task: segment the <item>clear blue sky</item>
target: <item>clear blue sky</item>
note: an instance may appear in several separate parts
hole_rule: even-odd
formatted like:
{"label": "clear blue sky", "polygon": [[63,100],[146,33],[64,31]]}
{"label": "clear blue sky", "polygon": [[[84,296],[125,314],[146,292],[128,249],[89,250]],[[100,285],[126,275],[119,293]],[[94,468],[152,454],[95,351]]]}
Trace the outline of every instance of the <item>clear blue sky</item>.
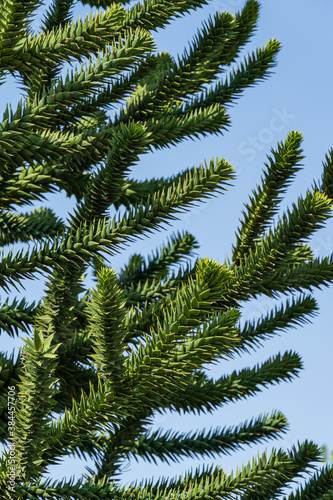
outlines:
{"label": "clear blue sky", "polygon": [[[185,215],[174,225],[173,230],[185,229],[195,235],[201,245],[198,254],[222,261],[230,252],[243,203],[260,178],[266,153],[279,141],[284,140],[291,129],[304,133],[304,167],[291,187],[283,204],[283,209],[295,201],[321,174],[324,155],[333,144],[332,124],[333,108],[331,59],[333,51],[332,31],[333,3],[327,1],[313,2],[309,0],[278,1],[263,0],[258,31],[247,47],[247,51],[263,45],[273,37],[283,42],[276,69],[268,80],[245,92],[231,111],[232,127],[225,135],[186,142],[179,146],[144,157],[132,174],[139,178],[172,174],[216,155],[224,156],[235,166],[238,175],[233,187],[224,195],[211,200]],[[216,411],[213,415],[195,417],[171,415],[161,416],[155,425],[182,431],[238,424],[261,413],[277,409],[282,410],[289,420],[290,430],[283,439],[258,447],[248,448],[229,457],[217,456],[215,460],[206,460],[205,464],[215,462],[228,470],[248,460],[258,451],[275,446],[289,447],[298,441],[310,439],[333,448],[332,417],[333,413],[332,390],[332,310],[333,286],[315,294],[320,306],[320,314],[311,325],[288,331],[276,339],[266,342],[265,347],[254,353],[215,366],[211,373],[216,377],[246,366],[252,366],[279,352],[294,350],[302,356],[305,369],[293,383],[283,384],[265,391],[261,395]],[[172,23],[168,28],[159,32],[156,37],[160,51],[168,51],[175,55],[182,52],[203,21],[217,10],[237,11],[245,3],[240,0],[212,0],[207,7]],[[145,478],[179,474],[200,464],[200,460],[188,460],[171,466],[158,463],[157,467],[141,461],[132,463],[122,476],[125,482]],[[119,269],[133,252],[148,253],[166,239],[171,230],[161,232],[130,247],[128,251],[112,261],[114,268]],[[333,253],[333,221],[329,222],[327,228],[316,234],[311,243],[317,255]],[[273,306],[274,301],[263,298],[249,304],[244,310],[244,319],[257,318]],[[81,463],[66,460],[63,466],[52,467],[53,478],[67,476],[85,469]],[[46,206],[51,206],[63,217],[73,204],[54,194]],[[28,285],[26,293],[29,297],[39,298],[43,285],[42,281]],[[3,87],[2,102],[17,99],[11,83]]]}

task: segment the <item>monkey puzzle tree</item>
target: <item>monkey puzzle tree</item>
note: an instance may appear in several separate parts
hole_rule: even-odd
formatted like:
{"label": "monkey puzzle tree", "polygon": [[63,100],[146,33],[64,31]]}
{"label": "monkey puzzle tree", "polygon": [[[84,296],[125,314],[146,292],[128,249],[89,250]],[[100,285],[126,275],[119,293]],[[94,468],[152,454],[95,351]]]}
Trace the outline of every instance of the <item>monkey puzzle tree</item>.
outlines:
{"label": "monkey puzzle tree", "polygon": [[[6,293],[41,273],[47,277],[46,291],[38,304],[6,299],[0,309],[1,328],[11,336],[27,333],[19,358],[0,356],[1,403],[0,438],[5,447],[0,465],[0,487],[3,498],[122,499],[277,498],[322,456],[319,447],[308,441],[288,451],[275,450],[256,459],[232,475],[218,467],[203,468],[185,477],[124,487],[119,479],[120,466],[132,456],[168,461],[186,457],[231,453],[246,444],[258,443],[282,434],[288,426],[284,415],[276,411],[230,428],[187,434],[148,430],[155,414],[166,410],[203,413],[258,392],[265,386],[294,378],[301,368],[301,360],[295,352],[280,354],[260,365],[211,380],[203,366],[251,349],[279,331],[303,323],[318,310],[313,296],[303,293],[333,280],[332,258],[315,258],[307,241],[330,215],[333,195],[332,153],[327,158],[322,179],[273,225],[280,199],[297,171],[302,155],[300,134],[294,131],[270,156],[261,182],[246,207],[230,260],[222,264],[207,259],[190,260],[197,243],[189,233],[177,234],[147,260],[136,254],[117,275],[104,259],[121,251],[124,245],[172,220],[198,202],[226,189],[235,175],[232,167],[224,158],[216,158],[168,178],[163,177],[138,181],[130,178],[130,172],[142,154],[192,138],[223,131],[230,124],[226,108],[244,89],[267,77],[280,45],[274,39],[236,65],[237,57],[255,29],[259,8],[257,1],[249,0],[239,14],[219,13],[205,23],[187,50],[176,61],[166,53],[156,54],[152,32],[170,21],[207,3],[203,0],[148,0],[126,8],[119,3],[89,0],[89,5],[103,9],[72,23],[72,1],[53,0],[36,35],[31,30],[31,20],[40,4],[33,0],[3,0],[1,6],[0,58],[3,81],[9,73],[18,78],[25,93],[16,110],[6,109],[0,129],[1,191],[1,245],[23,243],[21,250],[1,253],[0,284]],[[48,467],[68,455],[93,458],[95,470],[79,482],[53,482],[42,477]],[[289,300],[256,322],[241,323],[241,303],[262,294],[274,297],[279,293],[289,294]],[[23,207],[60,190],[77,199],[77,206],[66,222],[46,207],[23,213]],[[333,472],[325,467],[288,499],[331,498],[333,493]],[[97,285],[88,291],[83,277],[93,268]],[[107,111],[120,102],[122,108],[112,116]],[[68,71],[68,64],[83,63]],[[111,217],[109,207],[118,213]]]}

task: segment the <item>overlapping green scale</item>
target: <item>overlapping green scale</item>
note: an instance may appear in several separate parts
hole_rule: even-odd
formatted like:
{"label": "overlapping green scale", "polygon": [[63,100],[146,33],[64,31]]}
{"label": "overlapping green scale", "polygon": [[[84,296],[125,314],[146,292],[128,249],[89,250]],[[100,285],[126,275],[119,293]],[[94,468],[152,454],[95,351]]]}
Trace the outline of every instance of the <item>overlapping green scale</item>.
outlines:
{"label": "overlapping green scale", "polygon": [[[275,411],[217,429],[183,433],[151,429],[156,413],[174,412],[203,414],[258,394],[271,386],[295,379],[303,367],[299,355],[291,350],[253,366],[223,373],[213,380],[205,366],[260,348],[262,342],[310,320],[319,309],[310,291],[333,282],[332,256],[315,257],[310,244],[312,234],[332,215],[332,150],[326,156],[322,178],[277,219],[279,204],[303,158],[300,133],[292,132],[269,155],[260,186],[256,186],[246,206],[230,259],[218,262],[208,258],[194,258],[199,242],[188,232],[178,232],[147,258],[136,252],[117,275],[112,268],[112,258],[133,242],[167,226],[193,206],[226,191],[236,176],[228,161],[220,156],[164,177],[157,163],[153,177],[140,181],[140,164],[145,153],[176,145],[185,140],[223,133],[231,126],[227,108],[247,88],[268,77],[281,45],[275,39],[240,60],[239,56],[256,29],[260,7],[256,0],[248,0],[238,14],[218,13],[205,21],[189,45],[178,57],[156,52],[153,32],[174,20],[207,4],[205,0],[146,0],[129,5],[124,1],[86,0],[81,2],[97,9],[85,18],[72,21],[73,1],[54,0],[48,5],[39,31],[33,32],[30,21],[40,5],[34,0],[4,0],[0,8],[0,76],[10,73],[19,79],[23,94],[16,109],[6,108],[0,126],[0,241],[3,247],[0,260],[1,333],[14,337],[24,333],[27,337],[21,356],[0,354],[0,442],[9,445],[6,391],[13,386],[17,389],[16,419],[20,433],[15,498],[114,499],[152,500],[251,499],[325,500],[333,496],[332,468],[311,474],[322,453],[316,445],[307,441],[287,451],[279,449],[259,456],[230,474],[216,466],[202,468],[173,479],[150,480],[122,487],[120,471],[131,457],[168,462],[190,457],[213,458],[284,434],[289,423],[281,412]],[[85,479],[65,482],[42,479],[48,467],[67,457],[90,457],[95,464]],[[288,298],[255,321],[243,321],[242,304],[261,295],[280,299],[283,293]],[[36,207],[35,202],[47,202],[48,195],[59,191],[76,198],[76,205],[66,221],[59,219],[52,209]],[[14,287],[21,291],[25,279],[37,279],[42,274],[47,280],[39,303],[9,297]],[[7,483],[8,449],[0,459],[0,498],[10,498]],[[306,484],[290,495],[288,489],[304,474],[311,475]],[[225,214],[218,214],[217,230],[222,231]],[[87,277],[93,274],[95,288],[89,289]],[[32,205],[30,212],[21,212],[24,205]]]}

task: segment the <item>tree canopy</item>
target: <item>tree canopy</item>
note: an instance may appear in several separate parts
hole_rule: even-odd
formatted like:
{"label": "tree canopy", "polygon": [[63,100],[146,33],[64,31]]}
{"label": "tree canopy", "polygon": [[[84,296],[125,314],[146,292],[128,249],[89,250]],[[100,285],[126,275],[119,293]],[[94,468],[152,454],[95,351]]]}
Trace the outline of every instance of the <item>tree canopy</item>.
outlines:
{"label": "tree canopy", "polygon": [[[115,273],[108,259],[137,239],[170,223],[180,214],[212,196],[225,193],[236,174],[231,164],[222,157],[211,158],[170,177],[157,177],[139,181],[131,178],[131,168],[140,162],[141,155],[195,138],[226,131],[230,125],[228,108],[245,89],[265,79],[275,65],[280,43],[274,39],[241,59],[240,54],[256,28],[260,3],[248,0],[239,13],[218,12],[207,20],[179,59],[157,52],[153,31],[207,3],[200,0],[181,1],[149,0],[125,7],[122,3],[90,0],[88,5],[99,8],[84,19],[72,20],[72,1],[53,0],[36,34],[30,23],[40,4],[32,0],[3,0],[1,7],[0,64],[2,78],[11,73],[20,82],[24,95],[16,109],[5,110],[0,131],[1,246],[0,284],[5,294],[16,288],[20,292],[23,280],[47,276],[45,290],[37,304],[26,299],[5,299],[0,308],[0,328],[12,337],[26,333],[20,356],[0,356],[1,407],[0,416],[0,441],[5,445],[0,464],[0,490],[3,498],[36,499],[245,499],[330,499],[333,494],[333,470],[328,466],[311,474],[323,451],[309,440],[287,450],[277,449],[257,457],[231,474],[218,467],[203,467],[184,476],[124,486],[118,478],[122,466],[130,457],[141,457],[148,461],[175,461],[183,457],[206,457],[234,452],[244,446],[272,439],[287,431],[287,419],[280,411],[264,414],[231,427],[184,433],[149,430],[154,415],[167,411],[202,414],[253,395],[270,385],[294,379],[303,366],[299,355],[291,350],[273,357],[263,363],[212,379],[204,367],[253,349],[282,330],[307,322],[319,309],[311,291],[333,280],[333,257],[315,258],[308,239],[331,217],[333,190],[333,152],[327,154],[322,177],[282,215],[278,207],[302,160],[302,135],[295,130],[269,154],[260,185],[253,189],[235,238],[232,254],[224,263],[207,258],[193,259],[198,243],[189,232],[176,233],[148,258],[135,253],[119,273]],[[44,480],[47,468],[66,456],[91,457],[96,467],[78,482]],[[287,300],[258,320],[242,322],[242,303],[262,294],[269,297],[287,296]],[[64,221],[50,208],[34,208],[34,203],[59,190],[76,199],[76,207]],[[295,493],[286,489],[306,473],[311,476]],[[86,287],[85,275],[93,271],[95,287]]]}

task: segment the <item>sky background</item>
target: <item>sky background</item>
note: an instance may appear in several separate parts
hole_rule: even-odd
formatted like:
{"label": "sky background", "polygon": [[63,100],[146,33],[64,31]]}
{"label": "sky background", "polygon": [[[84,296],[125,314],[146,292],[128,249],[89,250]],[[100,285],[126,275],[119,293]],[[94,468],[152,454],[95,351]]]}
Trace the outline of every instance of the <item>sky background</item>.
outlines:
{"label": "sky background", "polygon": [[[133,245],[125,252],[112,260],[111,264],[116,270],[120,269],[132,253],[137,252],[147,255],[174,231],[185,229],[194,235],[200,243],[199,256],[213,258],[221,262],[230,254],[244,203],[260,179],[266,154],[293,129],[303,133],[305,158],[303,166],[282,204],[282,211],[311,187],[312,181],[320,178],[325,154],[333,144],[332,129],[332,21],[333,3],[328,0],[313,1],[299,0],[274,2],[263,0],[257,33],[246,47],[245,53],[265,45],[268,39],[275,38],[283,42],[277,65],[269,79],[246,91],[230,111],[232,126],[223,136],[214,136],[194,141],[189,140],[176,147],[146,155],[133,171],[133,176],[140,179],[170,175],[217,155],[224,157],[233,164],[237,172],[237,179],[224,195],[210,200],[182,216],[169,230],[161,231]],[[275,447],[289,447],[308,438],[333,450],[332,417],[333,413],[332,390],[332,313],[333,286],[314,293],[319,303],[320,313],[310,324],[287,332],[269,341],[258,351],[214,366],[210,374],[217,378],[236,369],[255,365],[278,353],[293,350],[300,354],[305,365],[299,379],[273,387],[250,399],[226,406],[210,415],[195,416],[168,414],[156,418],[155,427],[183,431],[239,424],[262,413],[269,413],[274,409],[282,410],[289,420],[290,430],[282,439],[236,453],[229,457],[221,456],[204,461],[205,465],[215,463],[229,471],[247,461],[258,452]],[[245,2],[239,0],[212,0],[206,7],[176,21],[156,34],[159,51],[167,51],[175,56],[181,53],[206,18],[219,10],[238,11]],[[137,463],[133,460],[123,473],[123,482],[183,473],[203,463],[199,460],[187,460],[170,466],[159,463],[155,466],[141,460]],[[333,252],[333,220],[311,240],[316,255],[326,255]],[[243,312],[243,319],[257,319],[275,305],[275,301],[263,297],[246,305]],[[84,472],[84,463],[66,459],[63,465],[50,468],[50,476],[56,479]],[[50,196],[46,205],[52,208],[64,218],[73,206],[73,202],[58,194]],[[11,80],[2,87],[1,105],[17,101],[20,92]],[[43,288],[43,280],[27,283],[25,295],[31,300],[40,298]],[[19,344],[8,341],[5,348],[11,351],[11,347]],[[88,9],[76,9],[81,15]]]}

